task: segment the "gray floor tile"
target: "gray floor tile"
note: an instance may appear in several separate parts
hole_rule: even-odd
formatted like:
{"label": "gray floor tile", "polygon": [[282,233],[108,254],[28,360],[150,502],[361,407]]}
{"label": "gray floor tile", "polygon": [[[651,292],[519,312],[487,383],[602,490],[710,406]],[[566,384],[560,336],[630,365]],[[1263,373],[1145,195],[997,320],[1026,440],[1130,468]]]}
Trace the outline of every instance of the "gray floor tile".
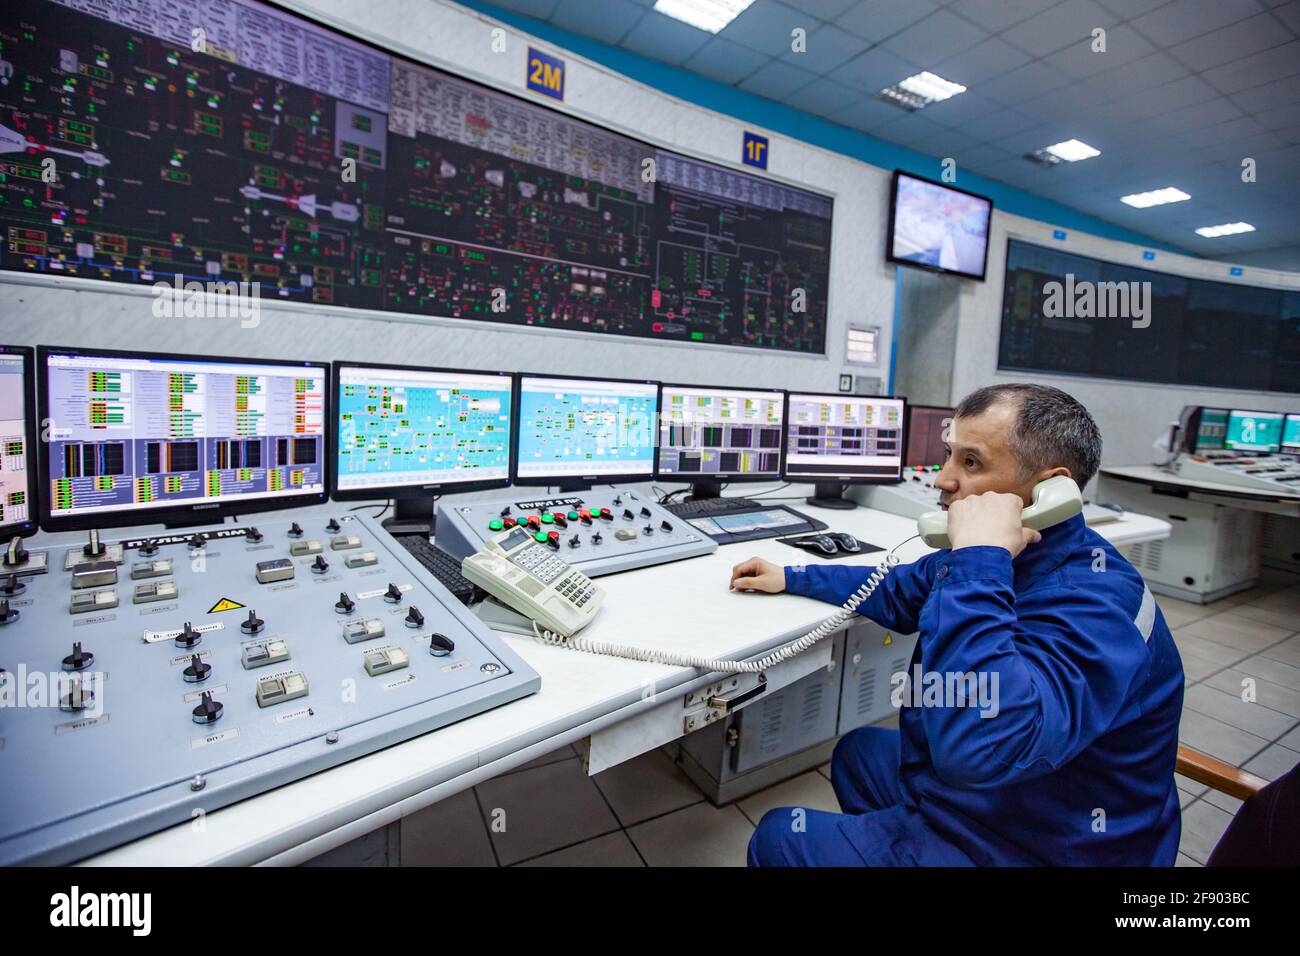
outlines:
{"label": "gray floor tile", "polygon": [[1244,769],[1270,781],[1278,779],[1295,767],[1300,760],[1300,752],[1294,751],[1279,744],[1274,744],[1266,749],[1258,756],[1244,764]]}
{"label": "gray floor tile", "polygon": [[1251,676],[1262,678],[1300,692],[1300,668],[1262,655],[1257,655],[1235,665],[1235,669]]}
{"label": "gray floor tile", "polygon": [[592,778],[614,811],[621,824],[625,827],[705,799],[700,792],[683,772],[660,750],[654,750],[602,772]]}
{"label": "gray floor tile", "polygon": [[648,864],[653,867],[674,866],[745,866],[748,843],[755,828],[736,806],[716,807],[705,801],[627,829],[627,833]]}
{"label": "gray floor tile", "polygon": [[1221,612],[1194,622],[1179,629],[1180,635],[1191,635],[1228,647],[1242,656],[1257,653],[1284,640],[1293,630],[1258,621],[1242,615],[1234,609]]}
{"label": "gray floor tile", "polygon": [[816,770],[829,780],[831,775],[832,761],[827,761],[826,763],[821,765]]}
{"label": "gray floor tile", "polygon": [[1231,820],[1231,814],[1202,800],[1193,803],[1182,812],[1182,831],[1179,850],[1194,860],[1203,864],[1208,857]]}
{"label": "gray floor tile", "polygon": [[625,833],[618,831],[517,864],[522,867],[645,867],[644,863]]}
{"label": "gray floor tile", "polygon": [[800,807],[839,813],[841,809],[832,787],[827,777],[813,770],[767,788],[737,802],[737,806],[755,826],[767,811],[780,807]]}
{"label": "gray floor tile", "polygon": [[1198,798],[1194,795],[1179,788],[1178,793],[1180,804],[1180,808],[1184,809],[1193,801]]}
{"label": "gray floor tile", "polygon": [[[1212,663],[1220,667],[1230,666],[1249,655],[1249,651],[1236,649],[1187,632],[1187,628],[1181,628],[1172,632],[1186,671],[1188,658],[1195,657]],[[1195,626],[1195,622],[1189,627]]]}
{"label": "gray floor tile", "polygon": [[1165,596],[1157,596],[1157,603],[1161,610],[1168,626],[1172,629],[1179,628],[1216,612],[1216,605],[1200,605]]}
{"label": "gray floor tile", "polygon": [[1222,664],[1189,654],[1180,654],[1186,683],[1191,684],[1205,679],[1223,668]]}
{"label": "gray floor tile", "polygon": [[1203,753],[1239,766],[1265,748],[1269,741],[1254,734],[1227,725],[1212,718],[1190,710],[1184,710],[1181,716],[1179,741]]}
{"label": "gray floor tile", "polygon": [[1175,864],[1176,867],[1200,867],[1204,865],[1194,860],[1190,857],[1183,853],[1179,852]]}
{"label": "gray floor tile", "polygon": [[401,862],[403,866],[484,866],[493,867],[497,865],[486,827],[483,823],[473,789],[460,792],[403,818],[401,822]]}
{"label": "gray floor tile", "polygon": [[1201,799],[1234,816],[1243,803],[1241,799],[1210,789]]}
{"label": "gray floor tile", "polygon": [[1206,792],[1209,788],[1205,785],[1191,779],[1181,774],[1175,773],[1176,785],[1179,789],[1195,796],[1199,796]]}
{"label": "gray floor tile", "polygon": [[1234,615],[1285,629],[1291,632],[1300,627],[1300,622],[1297,622],[1297,614],[1290,610],[1280,610],[1275,608],[1248,603],[1233,606],[1230,610]]}
{"label": "gray floor tile", "polygon": [[1235,695],[1239,698],[1248,688],[1242,681],[1251,681],[1255,702],[1272,710],[1300,719],[1300,691],[1258,677],[1254,677],[1235,669],[1226,669],[1206,678],[1205,684]]}
{"label": "gray floor tile", "polygon": [[1300,590],[1295,587],[1288,587],[1265,595],[1250,603],[1256,607],[1290,612],[1300,617]]}
{"label": "gray floor tile", "polygon": [[[619,829],[618,822],[593,782],[584,772],[579,758],[573,758],[497,777],[477,786],[485,820],[500,862],[506,865],[553,851]],[[502,821],[505,830],[498,832],[495,821]]]}
{"label": "gray floor tile", "polygon": [[1260,652],[1262,656],[1289,664],[1294,667],[1300,667],[1300,636],[1297,636],[1263,650]]}
{"label": "gray floor tile", "polygon": [[1300,752],[1300,726],[1297,726],[1276,742],[1292,750]]}
{"label": "gray floor tile", "polygon": [[1210,605],[1213,609],[1225,606],[1232,606],[1252,602],[1272,592],[1262,588],[1256,587],[1230,595],[1219,600]]}
{"label": "gray floor tile", "polygon": [[1266,740],[1275,740],[1288,731],[1296,723],[1295,719],[1272,710],[1256,702],[1250,703],[1243,702],[1240,697],[1205,685],[1186,688],[1183,707],[1219,720],[1231,726],[1248,731]]}

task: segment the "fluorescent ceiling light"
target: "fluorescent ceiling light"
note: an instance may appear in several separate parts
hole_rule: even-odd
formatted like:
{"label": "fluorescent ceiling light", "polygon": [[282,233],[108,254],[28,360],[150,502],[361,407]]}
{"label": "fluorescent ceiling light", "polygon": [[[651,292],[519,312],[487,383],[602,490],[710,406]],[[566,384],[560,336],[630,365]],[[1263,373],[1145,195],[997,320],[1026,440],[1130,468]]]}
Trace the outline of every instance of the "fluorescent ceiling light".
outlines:
{"label": "fluorescent ceiling light", "polygon": [[1121,197],[1121,201],[1137,208],[1146,208],[1163,204],[1188,200],[1191,196],[1174,187],[1165,187],[1161,189]]}
{"label": "fluorescent ceiling light", "polygon": [[1071,139],[1066,141],[1044,147],[1041,151],[1053,156],[1062,161],[1069,162],[1074,162],[1094,157],[1100,155],[1100,151],[1076,139]]}
{"label": "fluorescent ceiling light", "polygon": [[1236,222],[1212,226],[1202,227],[1195,230],[1197,234],[1207,238],[1213,238],[1255,231],[1255,227],[1249,223],[1241,222]]}
{"label": "fluorescent ceiling light", "polygon": [[876,96],[906,109],[917,110],[933,103],[943,101],[966,91],[966,87],[944,79],[930,72],[923,72],[904,79],[899,83],[881,90]]}
{"label": "fluorescent ceiling light", "polygon": [[750,7],[754,0],[656,0],[653,10],[698,28],[714,34],[718,33],[741,13]]}

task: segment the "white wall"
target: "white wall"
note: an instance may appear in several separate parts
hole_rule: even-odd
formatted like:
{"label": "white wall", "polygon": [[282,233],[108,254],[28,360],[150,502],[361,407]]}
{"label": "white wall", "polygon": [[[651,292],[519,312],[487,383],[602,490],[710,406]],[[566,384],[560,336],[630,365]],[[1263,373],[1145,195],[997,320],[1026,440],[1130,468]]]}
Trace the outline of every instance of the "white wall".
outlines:
{"label": "white wall", "polygon": [[1091,411],[1101,430],[1104,444],[1103,465],[1141,464],[1155,461],[1152,442],[1178,415],[1184,405],[1195,404],[1283,411],[1300,411],[1300,395],[1285,393],[1173,386],[1069,376],[997,371],[997,363],[1007,239],[1012,237],[1070,252],[1128,265],[1186,276],[1243,284],[1300,290],[1300,274],[1249,268],[1241,278],[1230,277],[1225,264],[1158,251],[1155,262],[1143,261],[1141,246],[1069,231],[1065,242],[1052,239],[1053,226],[995,211],[988,265],[989,282],[963,284],[953,384],[953,402],[979,387],[1001,381],[1032,381],[1055,385],[1076,397]]}
{"label": "white wall", "polygon": [[[269,309],[264,299],[260,326],[242,330],[237,320],[153,318],[150,290],[100,282],[0,274],[0,313],[4,341],[23,344],[81,345],[264,357],[344,358],[476,368],[602,374],[721,384],[759,384],[834,391],[844,351],[844,325],[850,318],[882,325],[881,355],[888,356],[895,279],[883,250],[888,196],[888,173],[849,158],[771,134],[770,176],[835,196],[827,357],[752,349],[685,344],[654,344],[645,339],[479,325],[465,320],[395,319],[390,313],[340,310],[295,304]],[[401,53],[514,93],[523,93],[527,37],[508,27],[505,53],[492,53],[491,32],[498,22],[438,0],[407,0],[363,5],[351,0],[290,1],[286,5]],[[743,124],[655,91],[562,51],[567,63],[565,111],[654,143],[738,168]]]}

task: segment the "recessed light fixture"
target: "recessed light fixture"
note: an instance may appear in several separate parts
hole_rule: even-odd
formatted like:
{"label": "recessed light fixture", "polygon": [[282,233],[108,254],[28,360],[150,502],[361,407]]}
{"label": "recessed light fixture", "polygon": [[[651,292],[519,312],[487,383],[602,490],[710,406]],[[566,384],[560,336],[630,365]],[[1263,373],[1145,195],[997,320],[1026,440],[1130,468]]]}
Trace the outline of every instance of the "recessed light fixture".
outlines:
{"label": "recessed light fixture", "polygon": [[1072,139],[1044,147],[1032,153],[1029,157],[1045,165],[1052,166],[1065,162],[1075,162],[1101,155],[1100,151],[1076,139]]}
{"label": "recessed light fixture", "polygon": [[713,34],[717,33],[743,12],[751,6],[754,0],[656,0],[653,10]]}
{"label": "recessed light fixture", "polygon": [[1160,189],[1121,197],[1121,201],[1137,208],[1144,208],[1191,199],[1190,195],[1174,187],[1165,187]]}
{"label": "recessed light fixture", "polygon": [[930,72],[923,72],[904,79],[899,83],[881,90],[877,97],[905,109],[917,110],[936,102],[948,99],[966,91],[966,87],[944,79]]}
{"label": "recessed light fixture", "polygon": [[1237,222],[1212,226],[1202,227],[1195,229],[1196,234],[1208,238],[1213,238],[1255,231],[1255,227],[1249,223],[1241,222]]}

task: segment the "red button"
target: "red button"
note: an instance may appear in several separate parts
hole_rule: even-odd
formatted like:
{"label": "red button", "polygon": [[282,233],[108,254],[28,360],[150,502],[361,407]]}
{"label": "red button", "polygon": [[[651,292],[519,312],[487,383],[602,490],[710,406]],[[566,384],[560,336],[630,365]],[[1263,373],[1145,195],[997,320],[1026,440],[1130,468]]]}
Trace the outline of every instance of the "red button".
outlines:
{"label": "red button", "polygon": [[592,519],[591,513],[586,509],[580,509],[579,514],[580,520],[584,523],[590,523]]}
{"label": "red button", "polygon": [[504,526],[507,528],[511,528],[517,525],[516,519],[512,517],[508,517],[504,519]]}
{"label": "red button", "polygon": [[562,528],[567,527],[567,517],[562,513],[558,512],[554,514],[554,522],[557,526]]}
{"label": "red button", "polygon": [[611,511],[608,507],[600,508],[599,517],[608,520],[612,520],[612,515]]}
{"label": "red button", "polygon": [[547,534],[548,544],[552,547],[558,549],[560,537],[558,532],[552,531]]}
{"label": "red button", "polygon": [[536,515],[532,515],[527,518],[527,524],[534,529],[540,528],[540,516]]}

